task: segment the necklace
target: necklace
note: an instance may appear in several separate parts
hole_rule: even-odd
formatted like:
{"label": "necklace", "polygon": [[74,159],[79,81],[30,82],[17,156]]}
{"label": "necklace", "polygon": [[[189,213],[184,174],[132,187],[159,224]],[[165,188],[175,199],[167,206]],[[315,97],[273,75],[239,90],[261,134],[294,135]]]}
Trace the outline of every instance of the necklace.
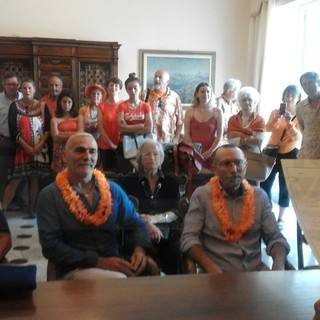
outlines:
{"label": "necklace", "polygon": [[139,106],[140,102],[139,100],[138,102],[136,102],[132,103],[128,102],[128,105],[130,109],[135,109]]}
{"label": "necklace", "polygon": [[241,115],[240,119],[243,127],[246,127],[250,124],[251,120],[251,116],[248,117],[250,118],[245,118],[242,116]]}
{"label": "necklace", "polygon": [[93,109],[89,107],[89,115],[91,119],[91,120],[95,120],[96,119],[98,114],[98,110],[97,109],[93,110]]}
{"label": "necklace", "polygon": [[237,223],[234,223],[230,218],[230,214],[226,206],[225,197],[224,192],[219,183],[219,177],[212,177],[210,181],[212,197],[212,205],[214,212],[221,224],[222,232],[224,236],[225,240],[234,241],[238,241],[247,230],[253,225],[254,221],[255,210],[254,195],[254,190],[246,180],[242,180],[246,190],[243,199],[243,205],[240,217]]}
{"label": "necklace", "polygon": [[106,222],[111,214],[112,202],[109,183],[107,182],[105,177],[103,173],[97,170],[93,170],[93,174],[97,181],[98,187],[100,193],[100,197],[99,202],[97,206],[97,210],[93,213],[89,213],[88,210],[83,202],[75,191],[73,187],[72,187],[68,178],[68,169],[66,169],[59,173],[56,178],[56,182],[57,186],[61,193],[64,200],[67,204],[71,212],[76,218],[78,220],[87,224],[92,224],[96,226],[100,226]]}
{"label": "necklace", "polygon": [[89,190],[84,191],[84,190],[81,189],[83,188],[79,188],[74,186],[72,187],[77,190],[77,191],[83,193],[81,194],[85,195],[86,198],[89,198],[92,192],[93,188],[94,185],[92,181],[91,182],[89,189]]}

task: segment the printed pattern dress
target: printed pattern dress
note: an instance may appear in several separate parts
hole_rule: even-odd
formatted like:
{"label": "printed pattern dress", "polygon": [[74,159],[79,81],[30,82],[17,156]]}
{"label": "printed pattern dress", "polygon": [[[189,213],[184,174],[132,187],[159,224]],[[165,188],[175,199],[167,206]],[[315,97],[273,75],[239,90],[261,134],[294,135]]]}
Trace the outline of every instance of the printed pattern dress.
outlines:
{"label": "printed pattern dress", "polygon": [[[10,105],[8,119],[11,138],[18,142],[18,137],[20,137],[31,146],[37,145],[43,138],[44,133],[49,131],[48,121],[44,120],[44,110],[45,104],[41,102],[36,101],[35,105],[30,108],[24,104],[22,100],[19,100],[14,102]],[[32,175],[30,174],[46,175],[50,175],[50,164],[48,152],[48,147],[47,143],[44,144],[42,149],[39,153],[31,155],[26,152],[24,148],[17,143],[17,146],[13,171],[11,175],[12,178],[18,178]]]}

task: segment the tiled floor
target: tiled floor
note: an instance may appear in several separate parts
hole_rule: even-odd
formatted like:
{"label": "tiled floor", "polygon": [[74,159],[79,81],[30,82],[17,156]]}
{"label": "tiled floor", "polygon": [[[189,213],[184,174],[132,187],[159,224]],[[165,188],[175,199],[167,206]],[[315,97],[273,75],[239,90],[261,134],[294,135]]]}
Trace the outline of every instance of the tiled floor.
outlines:
{"label": "tiled floor", "polygon": [[46,267],[47,263],[41,252],[41,249],[38,238],[38,234],[36,220],[35,218],[31,219],[24,213],[16,211],[7,211],[6,215],[10,228],[12,236],[13,245],[10,251],[7,256],[10,262],[23,265],[31,264],[35,264],[37,267],[37,282],[46,281]]}
{"label": "tiled floor", "polygon": [[[13,241],[13,248],[9,253],[7,257],[12,262],[19,263],[24,265],[29,264],[33,264],[37,265],[37,281],[46,281],[46,269],[47,263],[46,259],[42,256],[41,249],[38,238],[36,219],[28,219],[25,213],[14,211],[7,211],[6,216],[8,220],[12,235]],[[295,268],[298,268],[296,237],[296,217],[293,208],[289,207],[284,217],[285,222],[283,232],[291,247],[291,251],[288,258]],[[313,255],[309,246],[304,244],[303,246],[304,256],[304,262],[305,266],[309,266],[318,265]],[[273,206],[273,210],[277,216],[278,213],[278,206],[274,201]],[[271,265],[271,259],[264,254],[264,261]],[[273,196],[276,200],[276,189]]]}

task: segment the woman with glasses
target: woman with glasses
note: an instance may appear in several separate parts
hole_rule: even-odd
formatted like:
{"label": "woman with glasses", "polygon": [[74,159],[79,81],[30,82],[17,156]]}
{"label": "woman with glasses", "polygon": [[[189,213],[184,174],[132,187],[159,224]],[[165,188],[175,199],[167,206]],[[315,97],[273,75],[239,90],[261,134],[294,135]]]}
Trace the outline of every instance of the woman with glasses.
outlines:
{"label": "woman with glasses", "polygon": [[175,274],[180,272],[180,247],[179,243],[180,235],[180,226],[183,217],[179,216],[179,185],[177,179],[174,175],[168,175],[161,171],[161,166],[164,160],[164,153],[162,145],[158,142],[151,139],[145,139],[138,151],[136,159],[138,164],[139,172],[131,173],[122,178],[121,185],[128,195],[134,199],[138,212],[148,227],[149,235],[156,252],[156,260],[165,274]]}

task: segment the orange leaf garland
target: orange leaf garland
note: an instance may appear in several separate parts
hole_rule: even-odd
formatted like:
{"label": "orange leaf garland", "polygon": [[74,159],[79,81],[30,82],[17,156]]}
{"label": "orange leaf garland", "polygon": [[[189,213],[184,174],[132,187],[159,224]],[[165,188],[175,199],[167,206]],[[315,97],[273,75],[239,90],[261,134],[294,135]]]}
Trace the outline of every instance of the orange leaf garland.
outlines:
{"label": "orange leaf garland", "polygon": [[86,207],[83,202],[75,191],[72,187],[68,179],[68,173],[67,169],[58,174],[56,178],[56,183],[58,187],[62,194],[64,201],[67,203],[70,210],[75,216],[78,220],[87,224],[92,224],[96,226],[100,226],[106,222],[111,214],[112,202],[109,183],[107,181],[103,173],[97,170],[93,170],[93,174],[97,181],[100,194],[100,198],[97,210],[92,214],[89,213]]}
{"label": "orange leaf garland", "polygon": [[212,196],[212,205],[214,212],[218,218],[221,224],[223,235],[226,240],[234,241],[238,241],[247,230],[253,225],[254,221],[255,209],[254,194],[254,190],[246,180],[242,180],[246,190],[243,198],[244,198],[242,211],[238,223],[233,223],[230,218],[230,214],[227,209],[223,189],[219,186],[219,177],[213,177],[210,181]]}

